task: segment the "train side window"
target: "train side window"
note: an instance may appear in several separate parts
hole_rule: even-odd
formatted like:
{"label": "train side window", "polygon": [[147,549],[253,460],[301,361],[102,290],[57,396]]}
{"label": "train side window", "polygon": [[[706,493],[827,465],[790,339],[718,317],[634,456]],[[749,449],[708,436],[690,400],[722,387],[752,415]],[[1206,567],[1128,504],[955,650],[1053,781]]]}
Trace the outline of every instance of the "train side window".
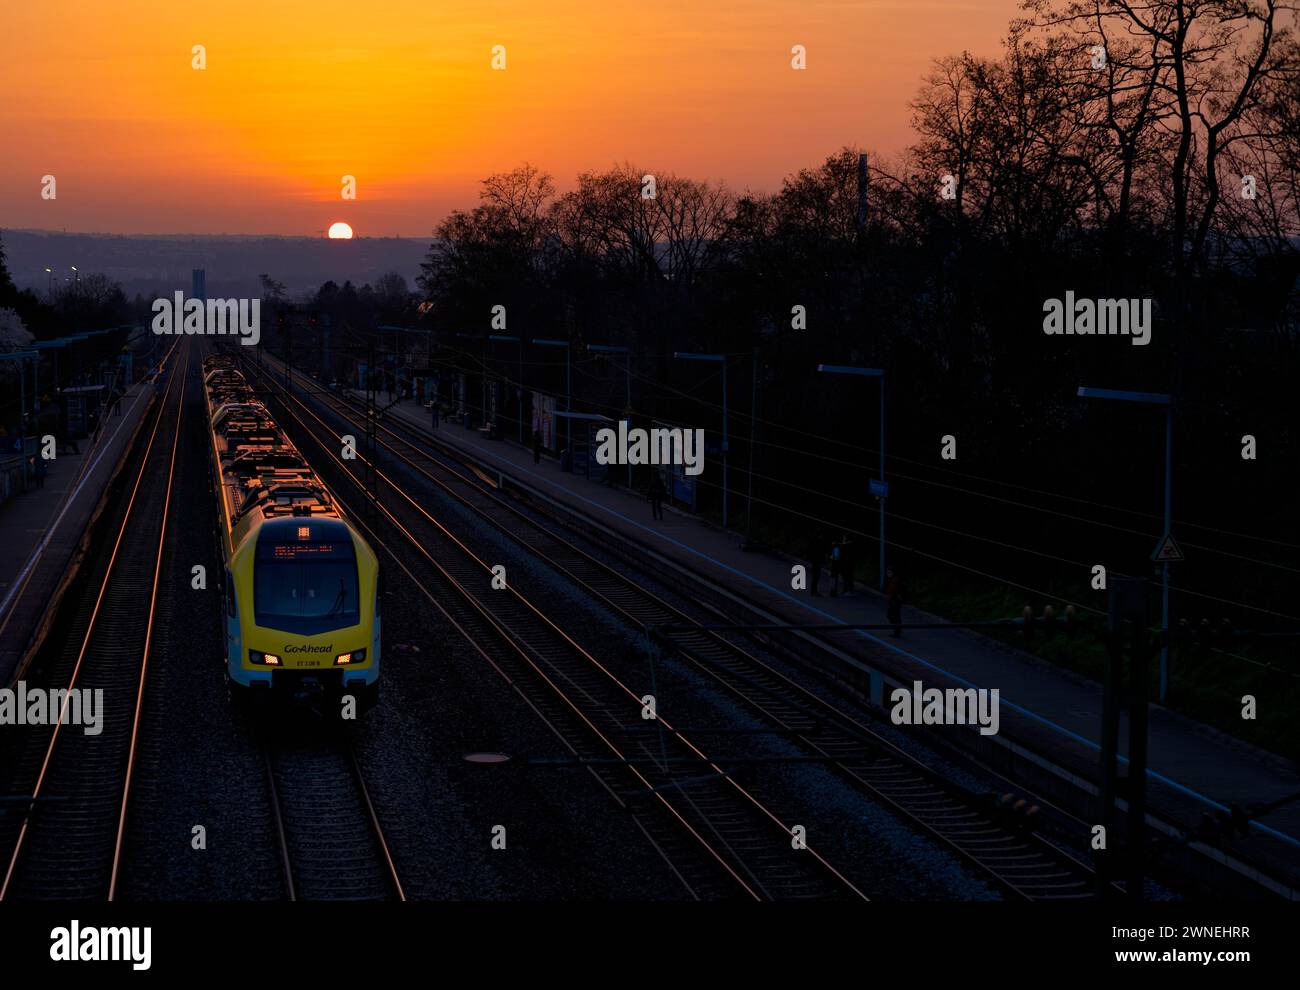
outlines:
{"label": "train side window", "polygon": [[235,618],[237,615],[237,599],[233,577],[229,571],[227,571],[225,580],[227,613],[230,618]]}

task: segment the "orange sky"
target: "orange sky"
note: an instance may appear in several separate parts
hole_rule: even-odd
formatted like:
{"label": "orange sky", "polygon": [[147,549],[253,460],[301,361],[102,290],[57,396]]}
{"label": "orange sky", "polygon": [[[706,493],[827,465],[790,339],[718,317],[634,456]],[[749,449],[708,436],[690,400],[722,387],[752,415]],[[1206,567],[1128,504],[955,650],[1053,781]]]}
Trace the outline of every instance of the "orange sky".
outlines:
{"label": "orange sky", "polygon": [[[628,160],[641,167],[769,191],[798,167],[813,165],[845,143],[892,154],[910,141],[908,104],[932,58],[966,49],[993,55],[1016,8],[1016,0],[667,0],[636,3],[617,0],[373,0],[219,0],[86,2],[47,0],[37,4],[4,3],[0,21],[0,226],[86,231],[320,234],[335,220],[349,221],[359,235],[425,235],[448,210],[475,203],[479,178],[531,160],[567,189],[577,173]],[[790,48],[798,42],[808,49],[808,70],[790,69]],[[340,200],[340,177],[357,176],[358,200]],[[57,200],[40,199],[41,175],[57,176]],[[207,69],[191,69],[191,46],[206,45]],[[491,48],[506,45],[506,71],[491,70]]]}

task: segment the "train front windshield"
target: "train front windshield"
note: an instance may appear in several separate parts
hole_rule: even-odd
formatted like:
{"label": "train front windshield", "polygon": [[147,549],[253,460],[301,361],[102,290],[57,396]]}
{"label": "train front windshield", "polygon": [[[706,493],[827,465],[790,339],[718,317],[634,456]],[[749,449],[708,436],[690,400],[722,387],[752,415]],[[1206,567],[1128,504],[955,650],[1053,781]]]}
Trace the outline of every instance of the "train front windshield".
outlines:
{"label": "train front windshield", "polygon": [[254,573],[255,622],[258,626],[306,635],[313,635],[360,624],[360,610],[357,563],[351,539],[323,541],[307,539],[294,541],[258,540]]}

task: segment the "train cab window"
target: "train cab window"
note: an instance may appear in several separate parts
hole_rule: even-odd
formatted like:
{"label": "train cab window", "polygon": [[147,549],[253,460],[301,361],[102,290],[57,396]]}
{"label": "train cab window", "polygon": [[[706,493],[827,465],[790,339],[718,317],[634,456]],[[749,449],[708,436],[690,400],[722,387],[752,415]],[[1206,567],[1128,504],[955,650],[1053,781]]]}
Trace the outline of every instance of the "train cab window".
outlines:
{"label": "train cab window", "polygon": [[254,599],[255,621],[258,626],[309,635],[360,624],[358,569],[351,539],[344,533],[341,538],[328,540],[285,540],[259,538],[254,567]]}

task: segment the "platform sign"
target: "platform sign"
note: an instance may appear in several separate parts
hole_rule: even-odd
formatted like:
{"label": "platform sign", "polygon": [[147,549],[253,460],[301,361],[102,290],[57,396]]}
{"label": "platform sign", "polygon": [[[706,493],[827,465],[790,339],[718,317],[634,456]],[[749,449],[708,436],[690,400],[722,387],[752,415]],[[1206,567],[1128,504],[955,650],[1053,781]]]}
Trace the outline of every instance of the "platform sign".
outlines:
{"label": "platform sign", "polygon": [[884,498],[888,497],[888,482],[875,479],[871,479],[869,483],[870,494],[878,498]]}
{"label": "platform sign", "polygon": [[68,432],[71,437],[81,437],[87,434],[87,409],[84,395],[77,394],[75,395],[67,395],[66,401]]}
{"label": "platform sign", "polygon": [[[582,462],[582,472],[589,480],[603,482],[608,474],[608,465],[601,463],[591,452],[600,445],[594,439],[599,429],[604,428],[603,424],[585,422],[582,434],[584,441],[575,452],[575,457],[580,455]],[[579,472],[578,463],[575,459],[574,471]]]}
{"label": "platform sign", "polygon": [[671,482],[670,493],[672,498],[684,504],[693,512],[697,509],[698,488],[696,478],[697,477],[685,474],[685,465],[675,464],[670,466]]}
{"label": "platform sign", "polygon": [[1175,561],[1181,561],[1185,559],[1181,550],[1170,535],[1166,534],[1153,552],[1151,559],[1156,562]]}
{"label": "platform sign", "polygon": [[542,447],[549,451],[554,450],[556,441],[555,428],[556,397],[534,390],[532,406],[532,429],[540,434]]}
{"label": "platform sign", "polygon": [[[697,475],[687,475],[684,464],[666,465],[667,482],[666,486],[670,499],[685,506],[692,512],[697,511],[698,490]],[[675,429],[684,430],[685,428],[666,421],[652,420],[651,425],[653,429]],[[720,452],[717,445],[709,442],[706,435],[706,455],[710,452],[708,448],[712,447],[715,455]]]}

